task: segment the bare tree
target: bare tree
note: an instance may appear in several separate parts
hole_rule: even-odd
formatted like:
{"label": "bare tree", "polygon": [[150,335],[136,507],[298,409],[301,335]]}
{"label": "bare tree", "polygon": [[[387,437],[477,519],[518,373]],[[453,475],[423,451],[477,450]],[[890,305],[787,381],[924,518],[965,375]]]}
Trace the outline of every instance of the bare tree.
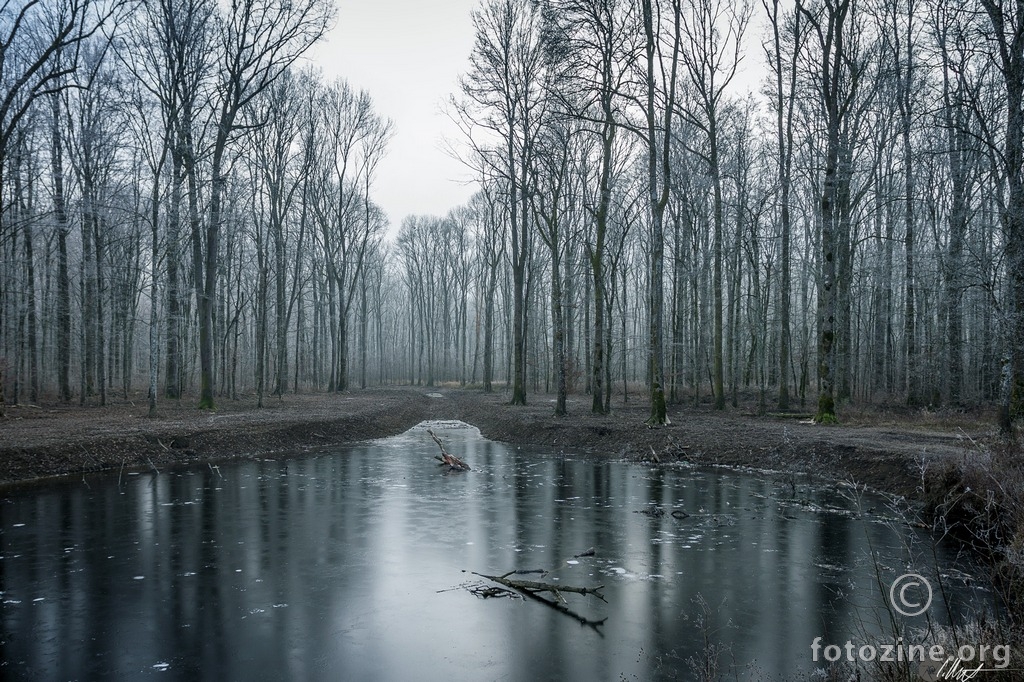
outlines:
{"label": "bare tree", "polygon": [[[96,0],[60,0],[53,2],[38,0],[4,0],[0,14],[0,193],[4,189],[3,176],[8,145],[20,122],[40,98],[60,91],[68,86],[68,77],[77,72],[82,44],[96,34],[107,24],[112,23],[121,3],[103,3]],[[0,216],[5,206],[4,198],[0,194]]]}
{"label": "bare tree", "polygon": [[997,196],[1006,246],[1007,271],[1009,279],[1008,301],[1004,334],[1005,344],[999,414],[999,429],[1005,434],[1012,433],[1012,421],[1024,413],[1024,298],[1024,8],[1018,3],[1006,3],[1001,0],[980,0],[993,31],[987,34],[995,49],[994,59],[1002,79],[1006,116],[999,159],[1000,183],[1004,188]]}
{"label": "bare tree", "polygon": [[690,102],[683,103],[679,114],[705,135],[706,151],[702,155],[712,181],[713,194],[714,313],[713,382],[716,410],[725,408],[723,305],[723,251],[725,211],[723,180],[721,122],[729,86],[737,74],[742,58],[743,39],[753,11],[747,1],[737,4],[720,0],[697,0],[683,17],[682,60]]}
{"label": "bare tree", "polygon": [[216,109],[211,157],[211,178],[208,217],[203,245],[193,233],[193,249],[204,253],[202,261],[196,260],[194,274],[199,301],[201,384],[199,406],[203,408],[214,408],[214,384],[213,323],[216,304],[220,230],[226,184],[225,163],[228,144],[241,125],[240,115],[257,97],[271,86],[326,30],[331,14],[330,6],[323,0],[301,0],[297,2],[279,3],[268,0],[242,0],[230,4],[224,14],[217,15],[219,79],[215,89]]}
{"label": "bare tree", "polygon": [[528,183],[529,161],[533,153],[544,95],[543,72],[546,64],[540,31],[541,17],[538,8],[525,0],[491,0],[472,14],[476,34],[469,72],[459,81],[465,101],[459,106],[461,118],[471,137],[475,128],[481,128],[498,141],[496,147],[488,151],[478,145],[479,158],[488,174],[500,179],[507,192],[505,201],[509,223],[509,254],[512,266],[513,294],[513,369],[512,404],[526,404],[527,325],[527,277],[531,256],[531,235]]}
{"label": "bare tree", "polygon": [[818,216],[821,226],[821,281],[819,289],[819,398],[815,419],[822,422],[834,421],[836,417],[835,402],[837,331],[839,308],[837,261],[842,247],[839,237],[841,215],[849,211],[849,195],[840,190],[848,182],[849,166],[840,162],[849,157],[850,151],[843,143],[848,141],[844,135],[860,83],[862,68],[855,58],[857,28],[851,0],[808,5],[798,0],[797,9],[805,18],[815,44],[810,68],[813,85],[825,128],[824,171]]}
{"label": "bare tree", "polygon": [[[198,240],[200,231],[199,122],[209,83],[213,34],[214,4],[208,0],[145,0],[123,28],[121,48],[116,53],[140,90],[154,100],[159,108],[159,118],[171,163],[166,215],[164,264],[166,284],[164,396],[174,399],[180,399],[184,381],[183,354],[185,321],[185,275],[181,271],[182,224],[187,220],[194,243]],[[198,262],[202,255],[193,247],[193,260]],[[196,282],[197,296],[203,281]]]}
{"label": "bare tree", "polygon": [[539,136],[534,157],[531,164],[531,188],[530,195],[533,211],[536,216],[541,239],[547,247],[551,265],[550,294],[553,334],[553,350],[556,400],[555,415],[562,416],[567,415],[567,362],[565,317],[563,295],[563,257],[567,227],[565,218],[573,155],[578,153],[578,129],[573,128],[571,119],[562,113],[555,113],[544,126]]}
{"label": "bare tree", "polygon": [[[6,217],[11,206],[4,175],[10,164],[8,157],[13,138],[22,122],[37,102],[60,92],[68,86],[70,76],[78,70],[80,50],[84,42],[101,31],[104,26],[113,24],[115,15],[121,8],[121,2],[104,3],[97,0],[58,0],[54,2],[39,0],[4,0],[0,6],[0,245],[9,239]],[[59,369],[62,378],[68,375],[64,368],[70,365],[70,326],[60,338]],[[70,399],[70,381],[61,380],[61,394],[64,399]],[[63,291],[68,284],[68,278],[63,277],[59,285]],[[3,394],[3,377],[0,369],[0,401]],[[66,232],[61,232],[61,242],[66,250]],[[63,317],[63,308],[58,314],[61,320],[70,320],[70,315]],[[65,310],[70,310],[70,295],[61,299],[69,304]]]}
{"label": "bare tree", "polygon": [[331,362],[329,390],[342,391],[348,389],[348,319],[362,273],[366,253],[374,237],[383,230],[385,217],[371,206],[363,191],[369,189],[373,172],[391,136],[391,123],[377,115],[367,91],[354,91],[345,81],[338,81],[323,91],[320,101],[323,134],[326,139],[319,168],[315,170],[316,187],[312,196],[308,197],[319,227],[317,234],[325,261],[330,304]]}
{"label": "bare tree", "polygon": [[[682,14],[681,3],[677,0],[671,2],[671,36],[668,49],[668,74],[665,66],[660,33],[660,17],[655,14],[656,4],[649,0],[643,0],[642,7],[645,38],[646,67],[644,73],[646,97],[644,110],[646,122],[647,160],[647,171],[651,221],[649,308],[650,319],[649,352],[650,397],[651,407],[650,423],[659,425],[668,423],[666,411],[664,359],[664,217],[670,196],[671,176],[672,121],[675,107]],[[656,95],[664,101],[657,102],[661,109],[660,121],[656,107]]]}
{"label": "bare tree", "polygon": [[[302,152],[298,145],[303,101],[299,91],[300,83],[296,75],[288,71],[256,100],[257,104],[248,115],[252,131],[248,158],[259,195],[256,205],[262,210],[269,234],[266,246],[273,241],[275,297],[274,296],[276,354],[273,393],[281,397],[287,388],[287,335],[290,307],[287,294],[287,281],[289,274],[287,259],[288,246],[286,224],[300,196],[303,176],[297,165]],[[257,353],[266,355],[267,338],[262,334],[257,337]],[[266,303],[262,303],[264,318],[261,324],[266,325]],[[261,277],[270,275],[261,267]],[[267,296],[265,289],[260,295]]]}
{"label": "bare tree", "polygon": [[948,2],[940,2],[934,6],[931,27],[941,60],[941,124],[945,130],[944,139],[949,178],[948,248],[943,269],[947,305],[946,356],[946,400],[955,405],[961,403],[964,386],[963,335],[963,300],[968,278],[964,276],[965,256],[971,209],[971,198],[976,191],[982,174],[979,162],[983,157],[978,148],[978,136],[972,123],[972,108],[979,99],[979,84],[972,83],[969,21],[963,9]]}
{"label": "bare tree", "polygon": [[475,238],[479,270],[479,286],[484,309],[483,316],[482,381],[484,391],[489,393],[493,391],[494,367],[494,349],[496,296],[499,282],[499,267],[505,259],[507,251],[507,221],[500,216],[501,207],[496,197],[496,188],[484,182],[482,190],[471,199],[470,205],[475,214],[476,224]]}
{"label": "bare tree", "polygon": [[591,223],[584,239],[584,246],[590,268],[593,306],[592,348],[589,378],[593,413],[606,413],[609,409],[605,389],[609,358],[607,346],[607,333],[611,322],[607,317],[607,242],[617,165],[624,163],[618,136],[620,129],[627,123],[623,100],[639,49],[636,32],[638,18],[632,6],[610,0],[567,0],[553,4],[558,28],[564,36],[566,53],[574,55],[572,70],[563,76],[566,92],[562,97],[562,106],[583,122],[594,149],[592,156],[583,166],[587,185],[585,205]]}
{"label": "bare tree", "polygon": [[772,41],[765,49],[774,80],[773,105],[775,115],[779,184],[779,217],[781,232],[779,315],[780,334],[779,345],[779,374],[778,409],[787,411],[790,406],[789,382],[791,347],[791,246],[793,226],[791,212],[794,114],[797,89],[797,71],[798,57],[804,37],[801,22],[802,13],[794,12],[791,17],[791,41],[788,65],[783,50],[784,16],[781,11],[779,0],[762,0],[772,27]]}
{"label": "bare tree", "polygon": [[57,339],[59,395],[62,402],[69,402],[72,396],[70,384],[71,349],[71,313],[70,280],[68,265],[68,239],[70,230],[65,185],[65,169],[63,159],[63,146],[61,134],[61,108],[58,93],[51,95],[51,167],[54,202],[54,213],[58,250],[57,293]]}

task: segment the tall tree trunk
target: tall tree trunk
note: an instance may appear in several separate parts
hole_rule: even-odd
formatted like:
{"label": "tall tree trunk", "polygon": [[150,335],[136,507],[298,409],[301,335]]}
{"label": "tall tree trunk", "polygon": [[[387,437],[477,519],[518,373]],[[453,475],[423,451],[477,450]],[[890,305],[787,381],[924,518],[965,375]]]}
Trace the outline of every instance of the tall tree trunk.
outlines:
{"label": "tall tree trunk", "polygon": [[567,380],[567,393],[574,393],[576,389],[576,375],[578,371],[578,362],[576,352],[576,310],[578,306],[576,302],[576,282],[575,278],[576,268],[574,255],[575,251],[571,238],[567,238],[566,242],[563,293],[563,310],[565,317],[565,348]]}
{"label": "tall tree trunk", "polygon": [[821,273],[819,315],[818,325],[819,331],[818,347],[819,363],[819,394],[816,420],[820,422],[835,421],[835,339],[837,310],[836,267],[836,209],[838,186],[838,130],[829,129],[828,134],[825,173],[822,195],[819,206],[821,230]]}
{"label": "tall tree trunk", "polygon": [[60,136],[60,115],[59,96],[53,95],[52,101],[51,158],[58,254],[57,291],[57,337],[56,341],[59,395],[61,402],[69,402],[71,398],[70,374],[71,356],[71,318],[70,283],[67,240],[69,231],[64,182],[63,151]]}
{"label": "tall tree trunk", "polygon": [[[200,366],[200,409],[213,409],[215,377],[214,371],[214,316],[218,267],[219,242],[223,195],[226,188],[226,179],[223,175],[222,162],[227,139],[227,133],[218,133],[218,137],[223,136],[223,140],[218,139],[218,143],[214,150],[209,215],[209,222],[206,227],[205,246],[201,269],[196,270],[197,289],[202,288],[199,300]],[[195,228],[193,235],[199,230]]]}
{"label": "tall tree trunk", "polygon": [[998,60],[1005,94],[1006,120],[1005,134],[1000,162],[1005,173],[1006,196],[1000,209],[1006,247],[1007,303],[1002,336],[1004,347],[1000,386],[999,427],[1004,436],[1013,433],[1013,420],[1024,413],[1024,335],[1024,109],[1024,12],[1018,3],[1005,7],[1001,0],[981,0],[993,30],[993,39],[998,51]]}
{"label": "tall tree trunk", "polygon": [[[592,413],[605,414],[611,407],[604,400],[604,375],[606,370],[607,352],[605,345],[605,308],[606,304],[605,263],[605,245],[612,194],[612,158],[616,131],[610,91],[602,91],[601,101],[604,118],[602,122],[602,156],[600,170],[599,201],[595,217],[595,241],[590,250],[590,259],[593,281],[594,318],[593,333],[593,353],[591,389],[592,393]],[[610,83],[611,77],[606,72],[605,83]],[[610,65],[605,64],[606,71],[611,69]]]}
{"label": "tall tree trunk", "polygon": [[[772,23],[774,52],[776,127],[779,167],[780,197],[779,213],[781,226],[779,336],[779,382],[778,409],[784,411],[790,408],[789,380],[791,348],[791,243],[792,223],[790,211],[792,177],[794,104],[796,95],[797,59],[792,59],[789,69],[788,95],[784,89],[783,73],[785,64],[782,58],[780,0],[773,0],[770,11]],[[797,12],[794,17],[794,51],[798,50],[801,43],[801,13]]]}
{"label": "tall tree trunk", "polygon": [[[288,352],[287,335],[289,314],[291,310],[291,305],[287,298],[287,268],[286,249],[283,226],[283,216],[278,216],[274,226],[274,236],[276,267],[275,275],[276,351],[276,374],[274,390],[275,395],[282,397],[287,390],[288,364]],[[298,287],[298,280],[292,285]]]}
{"label": "tall tree trunk", "polygon": [[851,0],[841,0],[824,8],[820,17],[814,15],[798,0],[797,11],[814,24],[821,44],[820,69],[817,75],[820,84],[821,104],[825,127],[826,145],[824,157],[824,174],[818,213],[821,229],[818,322],[819,391],[816,421],[828,423],[835,420],[835,385],[837,378],[836,338],[840,303],[837,276],[838,259],[842,256],[840,240],[842,229],[841,221],[845,203],[842,196],[843,174],[847,169],[839,166],[843,156],[842,134],[849,115],[848,105],[853,101],[856,79],[849,78],[850,58],[847,46]]}
{"label": "tall tree trunk", "polygon": [[[875,201],[874,212],[874,242],[876,259],[873,269],[872,301],[871,306],[874,312],[872,323],[872,352],[870,390],[869,396],[874,397],[877,393],[886,391],[885,372],[887,354],[886,333],[890,315],[886,295],[891,286],[886,271],[886,245],[883,241],[885,223],[889,223],[884,202],[884,188],[880,161],[876,161],[876,168],[873,175]],[[881,156],[884,142],[879,141],[878,151]]]}
{"label": "tall tree trunk", "polygon": [[612,378],[613,345],[612,338],[614,323],[614,301],[617,290],[617,268],[614,264],[609,270],[609,281],[606,287],[607,296],[604,304],[606,308],[605,312],[604,379],[603,386],[605,395],[604,399],[605,409],[610,412],[613,383]]}
{"label": "tall tree trunk", "polygon": [[35,272],[33,220],[30,208],[32,201],[32,168],[26,168],[27,182],[22,184],[21,158],[16,161],[18,167],[15,173],[15,193],[20,210],[23,233],[24,264],[25,270],[24,300],[25,306],[26,343],[29,368],[29,403],[37,403],[39,399],[39,368],[38,329]]}
{"label": "tall tree trunk", "polygon": [[563,307],[561,248],[556,227],[552,232],[552,238],[550,246],[551,258],[551,305],[556,386],[556,398],[555,415],[560,416],[567,415],[567,365],[565,331],[565,317]]}
{"label": "tall tree trunk", "polygon": [[338,332],[337,341],[338,345],[336,382],[335,387],[335,392],[343,392],[348,390],[349,381],[348,376],[348,352],[349,348],[348,313],[348,293],[344,275],[338,282],[339,307],[338,318]]}
{"label": "tall tree trunk", "polygon": [[[510,201],[513,291],[513,316],[512,339],[513,375],[511,405],[526,405],[526,368],[527,346],[526,340],[528,307],[526,299],[527,293],[528,244],[529,239],[526,212],[519,205],[519,195],[525,196],[524,181],[521,177],[514,185]],[[525,175],[525,167],[521,171]]]}
{"label": "tall tree trunk", "polygon": [[330,337],[330,369],[328,383],[328,392],[334,392],[338,391],[338,354],[340,345],[339,336],[339,326],[337,318],[337,278],[334,273],[334,268],[329,266],[327,275],[328,293],[328,325]]}
{"label": "tall tree trunk", "polygon": [[360,388],[364,389],[367,388],[367,376],[369,329],[368,286],[365,274],[360,280],[360,291],[361,295],[359,311],[359,337],[360,341],[359,345],[360,359]]}
{"label": "tall tree trunk", "polygon": [[836,397],[838,401],[848,401],[852,395],[851,378],[853,359],[853,308],[852,303],[853,271],[853,230],[851,189],[853,169],[853,161],[848,134],[845,130],[841,134],[841,147],[838,173],[837,210],[838,214],[835,249],[837,265],[836,290],[837,303],[835,380],[836,386]]}
{"label": "tall tree trunk", "polygon": [[907,346],[907,377],[906,381],[907,403],[912,406],[919,403],[917,333],[915,251],[915,195],[914,172],[911,137],[912,119],[912,88],[913,66],[911,47],[908,41],[906,47],[907,55],[903,72],[898,79],[899,89],[898,97],[901,120],[901,135],[905,173],[904,219],[905,223],[906,275],[906,305],[905,334]]}
{"label": "tall tree trunk", "polygon": [[724,205],[719,156],[716,122],[713,115],[710,121],[708,134],[710,146],[709,162],[712,177],[714,201],[713,208],[714,229],[713,238],[713,280],[712,285],[714,302],[713,321],[713,388],[715,399],[715,409],[723,410],[726,404],[724,388],[724,341],[723,318],[724,314],[723,295],[724,284],[723,277]]}
{"label": "tall tree trunk", "polygon": [[497,263],[488,264],[488,267],[485,299],[484,324],[483,379],[483,388],[486,393],[492,393],[494,349],[494,334],[495,302],[498,280]]}
{"label": "tall tree trunk", "polygon": [[183,387],[182,366],[182,323],[181,294],[179,278],[179,246],[181,235],[181,212],[184,177],[183,162],[179,154],[175,153],[172,157],[171,195],[167,218],[165,258],[167,283],[166,288],[166,324],[165,397],[172,399],[180,399]]}
{"label": "tall tree trunk", "polygon": [[945,365],[948,369],[947,401],[957,406],[962,399],[963,376],[962,321],[963,321],[961,272],[964,248],[964,241],[969,222],[969,180],[966,167],[970,131],[966,130],[960,101],[954,103],[950,77],[949,66],[944,58],[943,71],[943,109],[947,135],[949,164],[951,204],[949,216],[949,239],[945,265],[945,277],[947,309],[946,343],[947,353]]}
{"label": "tall tree trunk", "polygon": [[148,402],[148,416],[155,417],[157,408],[158,372],[159,358],[158,342],[159,336],[158,328],[159,320],[157,302],[158,298],[159,226],[159,209],[160,175],[155,170],[151,192],[151,246],[150,291],[149,342],[149,379]]}
{"label": "tall tree trunk", "polygon": [[732,264],[733,271],[729,286],[730,298],[729,304],[730,308],[729,318],[730,326],[728,355],[730,371],[730,377],[731,407],[738,408],[738,391],[740,379],[740,358],[741,354],[740,341],[740,325],[741,307],[740,303],[742,282],[742,243],[745,207],[742,202],[743,190],[740,188],[736,225],[734,232]]}
{"label": "tall tree trunk", "polygon": [[506,141],[506,162],[508,170],[509,194],[508,200],[513,287],[512,348],[511,358],[513,366],[511,405],[522,405],[526,403],[525,384],[525,369],[523,365],[525,358],[525,321],[526,307],[524,298],[525,294],[525,279],[526,257],[521,245],[523,236],[520,235],[519,212],[519,195],[524,192],[520,182],[512,130],[515,123],[511,118],[508,123],[509,129]]}
{"label": "tall tree trunk", "polygon": [[82,352],[83,386],[82,401],[95,394],[96,348],[96,308],[97,300],[95,258],[96,251],[92,241],[94,237],[92,200],[94,195],[91,181],[85,180],[83,184],[83,211],[81,227],[82,245],[82,318],[83,340]]}
{"label": "tall tree trunk", "polygon": [[672,117],[675,106],[675,90],[680,38],[681,7],[678,0],[673,1],[674,32],[669,81],[665,86],[664,118],[661,130],[657,129],[655,114],[655,57],[658,52],[652,0],[643,0],[642,6],[645,35],[646,70],[645,74],[646,104],[648,187],[651,222],[650,273],[648,306],[650,315],[649,346],[650,415],[648,422],[658,426],[667,423],[665,392],[664,349],[664,215],[668,201],[671,178],[671,147]]}
{"label": "tall tree trunk", "polygon": [[674,403],[681,403],[683,399],[683,388],[686,382],[686,309],[687,292],[685,287],[686,269],[684,235],[680,229],[684,219],[682,215],[676,215],[674,222],[673,290],[674,294],[674,304],[672,338],[673,373],[671,398]]}
{"label": "tall tree trunk", "polygon": [[[269,278],[267,258],[264,248],[263,240],[258,235],[256,240],[258,277],[257,281],[256,302],[256,374],[257,406],[262,408],[266,385],[267,357],[268,311]],[[257,227],[257,232],[262,228]]]}
{"label": "tall tree trunk", "polygon": [[[96,276],[96,343],[97,365],[97,379],[101,405],[107,405],[106,341],[104,300],[106,287],[104,262],[106,257],[104,234],[104,222],[98,212],[93,212],[92,227],[94,231],[95,262]],[[93,203],[94,211],[97,204]]]}

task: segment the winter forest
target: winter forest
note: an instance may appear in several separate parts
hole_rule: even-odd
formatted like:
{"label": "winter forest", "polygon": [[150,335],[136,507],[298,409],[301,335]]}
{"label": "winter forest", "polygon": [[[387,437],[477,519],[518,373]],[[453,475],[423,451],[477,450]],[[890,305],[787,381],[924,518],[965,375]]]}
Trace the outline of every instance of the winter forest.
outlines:
{"label": "winter forest", "polygon": [[324,77],[304,56],[342,14],[322,0],[0,0],[0,400],[17,405],[46,400],[93,404],[147,394],[151,413],[163,401],[191,401],[206,409],[248,393],[262,402],[293,392],[343,391],[375,385],[451,383],[508,391],[513,404],[547,393],[564,414],[567,394],[586,394],[599,414],[623,400],[650,402],[652,423],[664,423],[666,403],[711,403],[720,410],[753,400],[761,411],[801,409],[829,423],[849,404],[985,407],[1007,432],[1024,411],[1024,4],[997,0],[760,0],[482,0],[473,14],[475,45],[446,108],[463,134],[448,143],[477,180],[472,200],[441,215],[386,215],[374,200],[378,165],[388,152],[394,124],[375,109],[373,94]]}

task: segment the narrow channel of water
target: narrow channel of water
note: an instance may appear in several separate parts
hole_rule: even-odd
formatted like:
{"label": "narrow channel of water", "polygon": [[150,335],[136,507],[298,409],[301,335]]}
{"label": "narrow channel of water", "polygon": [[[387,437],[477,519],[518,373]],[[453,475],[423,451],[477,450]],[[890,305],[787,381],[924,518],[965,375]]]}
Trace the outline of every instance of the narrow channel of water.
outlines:
{"label": "narrow channel of water", "polygon": [[[919,533],[885,521],[884,502],[870,495],[854,502],[837,489],[785,483],[729,471],[641,465],[522,451],[482,439],[476,429],[455,423],[433,425],[450,449],[475,467],[471,472],[444,474],[431,457],[438,451],[421,426],[395,437],[308,458],[235,463],[196,471],[95,478],[6,492],[0,504],[0,674],[7,679],[348,680],[688,680],[711,653],[722,669],[735,665],[740,679],[788,679],[813,668],[811,641],[842,644],[887,631],[884,588],[900,573],[944,574],[955,612],[989,600],[946,547],[938,550],[938,569],[906,548],[924,539]],[[542,568],[550,573],[521,576],[579,586],[603,585],[606,602],[574,594],[565,597],[574,612],[605,624],[593,629],[529,599],[479,598],[468,589],[487,583],[473,574]],[[938,598],[927,615],[945,623],[945,606]]]}

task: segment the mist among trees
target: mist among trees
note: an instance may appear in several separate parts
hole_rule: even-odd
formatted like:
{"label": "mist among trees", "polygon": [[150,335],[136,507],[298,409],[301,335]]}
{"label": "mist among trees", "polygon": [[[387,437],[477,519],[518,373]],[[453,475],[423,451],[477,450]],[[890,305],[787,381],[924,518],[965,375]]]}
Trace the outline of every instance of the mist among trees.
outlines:
{"label": "mist among trees", "polygon": [[387,216],[374,200],[377,170],[395,130],[368,93],[323,76],[302,57],[339,16],[325,0],[137,0],[0,0],[0,398],[11,404],[52,400],[96,405],[146,392],[151,413],[166,400],[187,400],[206,408],[254,392],[260,403],[294,392],[341,391],[384,384],[473,385],[523,404],[539,393],[555,395],[555,412],[565,413],[569,394],[588,394],[593,412],[605,413],[621,400],[648,402],[652,424],[666,422],[666,403],[711,403],[719,410],[753,399],[761,411],[802,410],[831,422],[847,403],[994,407],[1004,432],[1024,415],[1024,12],[1018,4],[987,0],[967,9],[952,0],[619,0],[482,0],[473,14],[475,45],[447,109],[464,134],[450,142],[478,182],[473,198],[442,216]]}

